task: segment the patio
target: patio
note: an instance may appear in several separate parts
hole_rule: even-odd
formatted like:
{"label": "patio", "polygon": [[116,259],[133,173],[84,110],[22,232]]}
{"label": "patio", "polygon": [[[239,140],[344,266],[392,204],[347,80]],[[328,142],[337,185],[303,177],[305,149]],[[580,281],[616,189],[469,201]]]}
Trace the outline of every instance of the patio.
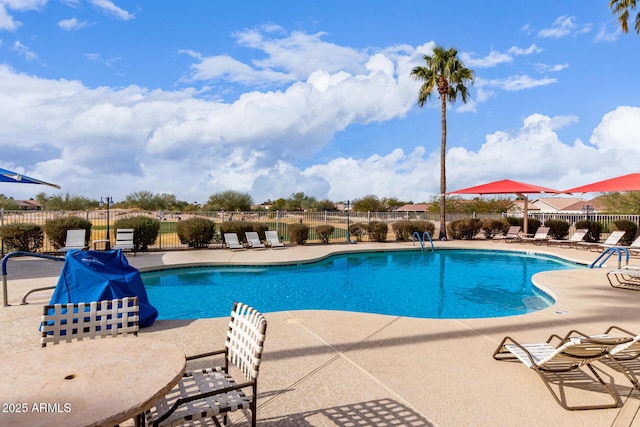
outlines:
{"label": "patio", "polygon": [[[605,275],[606,269],[543,272],[535,276],[536,283],[554,295],[557,301],[553,307],[527,315],[502,318],[448,320],[424,319],[342,312],[302,311],[267,313],[268,325],[264,359],[259,380],[258,424],[264,426],[352,426],[356,425],[473,426],[515,425],[524,426],[640,426],[636,417],[640,404],[640,393],[634,390],[624,376],[600,363],[596,364],[603,378],[622,395],[625,402],[623,408],[589,411],[566,411],[557,404],[536,374],[517,362],[499,362],[492,359],[493,351],[504,336],[509,335],[521,342],[541,342],[553,333],[562,334],[576,328],[587,333],[600,333],[613,323],[640,333],[640,319],[637,314],[640,292],[610,288]],[[15,259],[8,265],[9,299],[12,306],[0,308],[2,328],[0,355],[4,356],[40,346],[37,327],[43,303],[48,301],[51,291],[33,294],[28,305],[19,306],[20,298],[29,289],[55,284],[63,263],[39,259]],[[221,263],[276,263],[316,259],[334,251],[415,248],[411,243],[364,243],[356,245],[339,244],[290,247],[284,250],[247,251],[209,250],[145,253],[128,259],[131,264],[141,269],[165,265]],[[219,347],[224,337],[228,318],[181,321],[159,321],[139,334],[172,341],[191,354]],[[484,241],[435,242],[436,247],[501,249],[555,254],[571,260],[591,263],[598,253],[552,247]],[[582,385],[567,384],[568,398],[576,402],[596,403],[606,398]],[[244,418],[233,416],[234,425],[244,425]]]}

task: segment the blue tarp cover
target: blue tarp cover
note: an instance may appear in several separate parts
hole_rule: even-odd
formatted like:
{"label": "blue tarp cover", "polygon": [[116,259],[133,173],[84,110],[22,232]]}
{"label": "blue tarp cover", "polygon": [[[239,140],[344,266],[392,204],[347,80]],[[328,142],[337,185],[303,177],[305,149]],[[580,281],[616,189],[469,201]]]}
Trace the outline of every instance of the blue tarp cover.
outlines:
{"label": "blue tarp cover", "polygon": [[61,304],[98,301],[137,295],[139,304],[139,327],[150,326],[156,319],[158,315],[157,309],[150,304],[147,293],[138,270],[130,265],[122,250],[100,251],[93,251],[71,250],[66,253],[64,266],[49,304]]}

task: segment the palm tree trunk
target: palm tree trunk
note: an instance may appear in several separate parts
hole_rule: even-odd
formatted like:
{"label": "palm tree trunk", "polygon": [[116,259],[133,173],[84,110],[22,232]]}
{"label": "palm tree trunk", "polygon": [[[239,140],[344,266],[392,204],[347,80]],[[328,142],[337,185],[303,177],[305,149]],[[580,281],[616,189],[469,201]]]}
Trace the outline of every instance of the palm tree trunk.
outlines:
{"label": "palm tree trunk", "polygon": [[442,129],[440,159],[441,166],[440,171],[441,171],[440,180],[440,221],[439,240],[447,240],[446,227],[446,149],[446,94],[441,94],[441,125]]}

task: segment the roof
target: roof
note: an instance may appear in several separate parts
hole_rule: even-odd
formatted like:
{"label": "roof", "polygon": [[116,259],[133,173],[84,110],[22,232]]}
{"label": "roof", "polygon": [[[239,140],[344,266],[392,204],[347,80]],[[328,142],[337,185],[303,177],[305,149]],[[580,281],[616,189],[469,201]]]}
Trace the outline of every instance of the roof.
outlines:
{"label": "roof", "polygon": [[553,212],[565,210],[570,206],[579,203],[586,203],[586,199],[574,197],[569,198],[563,197],[557,197],[553,198],[549,197],[547,198],[539,198],[532,202],[529,206],[534,205],[539,209],[543,211],[549,212]]}
{"label": "roof", "polygon": [[406,204],[396,209],[395,211],[406,212],[425,212],[429,210],[430,206],[430,204]]}

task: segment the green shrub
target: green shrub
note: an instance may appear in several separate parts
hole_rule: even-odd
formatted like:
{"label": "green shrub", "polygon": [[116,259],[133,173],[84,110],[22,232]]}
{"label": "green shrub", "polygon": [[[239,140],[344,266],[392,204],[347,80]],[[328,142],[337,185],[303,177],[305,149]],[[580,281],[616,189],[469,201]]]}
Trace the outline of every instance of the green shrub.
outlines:
{"label": "green shrub", "polygon": [[257,222],[233,221],[226,221],[220,225],[220,234],[229,233],[236,233],[240,242],[246,243],[246,237],[245,233],[248,231],[250,232],[254,231],[258,233],[260,240],[266,240],[265,232],[269,229],[268,224]]}
{"label": "green shrub", "polygon": [[454,239],[461,239],[472,240],[479,233],[482,228],[482,220],[475,218],[465,218],[467,219],[456,220],[449,222],[447,226],[450,236]]}
{"label": "green shrub", "polygon": [[130,228],[134,229],[134,236],[133,240],[134,244],[134,252],[147,251],[149,246],[155,243],[159,234],[161,224],[159,220],[142,215],[121,219],[115,222],[113,228],[116,229]]}
{"label": "green shrub", "polygon": [[414,221],[406,220],[401,220],[393,223],[392,227],[396,236],[396,240],[411,241],[415,232],[419,234],[422,239],[424,232],[428,232],[430,236],[433,236],[435,232],[435,224],[430,221],[418,220]]}
{"label": "green shrub", "polygon": [[361,242],[363,237],[367,232],[367,224],[365,223],[354,223],[349,226],[349,231],[350,237],[355,237],[358,242]]}
{"label": "green shrub", "polygon": [[64,217],[47,220],[44,225],[44,232],[54,248],[56,250],[65,246],[67,230],[76,229],[83,229],[86,231],[85,238],[85,244],[88,248],[90,239],[92,225],[90,221],[79,217],[75,217]]}
{"label": "green shrub", "polygon": [[545,226],[549,227],[549,231],[548,235],[550,239],[562,240],[567,238],[569,233],[570,225],[568,221],[555,219],[551,219],[546,221],[545,222]]}
{"label": "green shrub", "polygon": [[371,221],[367,227],[367,232],[370,240],[377,242],[382,242],[386,241],[388,230],[388,224],[384,222],[380,221]]}
{"label": "green shrub", "polygon": [[177,223],[176,230],[181,243],[186,244],[191,248],[206,248],[215,235],[215,223],[209,219],[198,217],[187,219]]}
{"label": "green shrub", "polygon": [[330,225],[320,225],[316,227],[316,232],[320,239],[323,244],[328,244],[329,242],[330,237],[335,230],[335,227]]}
{"label": "green shrub", "polygon": [[0,236],[6,248],[10,251],[35,252],[42,248],[44,240],[44,233],[40,225],[28,223],[11,223],[3,226],[0,230]]}
{"label": "green shrub", "polygon": [[626,232],[621,240],[621,244],[627,246],[631,244],[635,239],[637,232],[637,228],[638,228],[636,223],[632,221],[624,219],[620,219],[622,220],[617,220],[612,223],[614,229],[624,231]]}
{"label": "green shrub", "polygon": [[308,238],[309,234],[309,227],[304,224],[289,224],[288,229],[288,233],[289,241],[298,244],[303,245]]}
{"label": "green shrub", "polygon": [[586,220],[582,220],[575,223],[575,229],[588,229],[588,232],[584,240],[588,242],[599,242],[601,233],[603,228],[600,222]]}
{"label": "green shrub", "polygon": [[483,219],[481,228],[486,239],[491,239],[497,235],[503,234],[505,229],[509,226],[508,222],[502,219]]}

